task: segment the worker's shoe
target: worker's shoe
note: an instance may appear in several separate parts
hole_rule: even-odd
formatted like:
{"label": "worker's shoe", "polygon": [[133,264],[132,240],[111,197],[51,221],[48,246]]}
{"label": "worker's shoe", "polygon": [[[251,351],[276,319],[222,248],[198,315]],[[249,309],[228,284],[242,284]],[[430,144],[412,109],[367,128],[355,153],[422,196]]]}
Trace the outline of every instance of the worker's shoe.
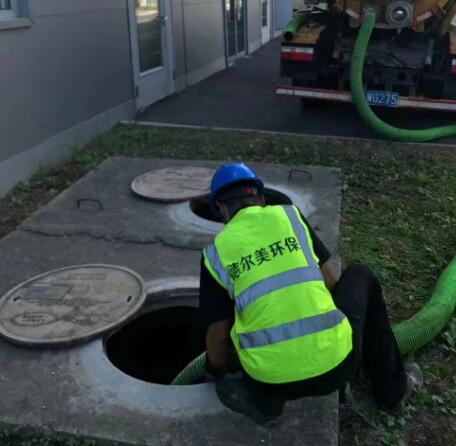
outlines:
{"label": "worker's shoe", "polygon": [[407,377],[407,381],[405,393],[401,399],[393,408],[389,409],[390,412],[395,413],[400,412],[405,406],[414,391],[418,391],[423,387],[424,381],[423,375],[421,370],[417,363],[409,362],[404,364],[405,372]]}
{"label": "worker's shoe", "polygon": [[262,412],[252,401],[249,397],[246,387],[241,379],[223,379],[216,382],[216,389],[218,397],[225,406],[234,411],[242,413],[250,417],[257,423],[266,427],[274,427],[280,424],[280,417],[268,415]]}

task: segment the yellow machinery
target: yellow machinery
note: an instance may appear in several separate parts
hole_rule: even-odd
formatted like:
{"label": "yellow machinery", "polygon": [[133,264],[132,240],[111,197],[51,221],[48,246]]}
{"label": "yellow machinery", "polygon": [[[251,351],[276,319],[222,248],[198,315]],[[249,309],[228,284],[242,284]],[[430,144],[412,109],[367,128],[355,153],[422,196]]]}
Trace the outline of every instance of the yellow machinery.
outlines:
{"label": "yellow machinery", "polygon": [[[438,32],[441,36],[450,31],[451,36],[451,22],[456,12],[456,2],[449,0],[427,0],[411,1],[407,0],[383,1],[374,1],[366,2],[355,0],[348,1],[340,0],[336,0],[333,7],[335,12],[344,13],[351,18],[350,27],[358,27],[360,20],[366,7],[372,7],[377,10],[377,19],[376,28],[392,30],[396,30],[408,27],[418,32]],[[454,40],[456,35],[452,35]]]}
{"label": "yellow machinery", "polygon": [[276,90],[278,94],[299,96],[305,105],[308,100],[351,101],[350,86],[350,68],[358,31],[367,11],[374,12],[376,20],[365,57],[362,76],[367,100],[371,106],[406,107],[411,108],[456,111],[456,0],[312,0],[303,0],[301,9],[284,32],[281,54],[281,73],[283,80]]}

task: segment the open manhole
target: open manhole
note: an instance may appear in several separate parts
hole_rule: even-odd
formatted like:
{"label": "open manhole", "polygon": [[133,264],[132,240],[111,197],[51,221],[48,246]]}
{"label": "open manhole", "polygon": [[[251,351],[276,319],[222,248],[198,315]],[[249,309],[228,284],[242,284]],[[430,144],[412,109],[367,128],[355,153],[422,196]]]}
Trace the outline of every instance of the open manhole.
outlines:
{"label": "open manhole", "polygon": [[[202,218],[208,220],[215,222],[222,222],[212,211],[209,200],[209,195],[204,196],[206,197],[193,199],[190,202],[190,207],[193,213]],[[269,188],[265,188],[264,193],[267,205],[288,205],[292,204],[292,200],[285,194],[274,189]]]}
{"label": "open manhole", "polygon": [[105,345],[107,355],[112,364],[126,374],[137,379],[148,382],[162,384],[169,384],[192,360],[205,351],[205,337],[208,325],[201,319],[199,308],[187,306],[174,306],[144,313],[107,339]]}

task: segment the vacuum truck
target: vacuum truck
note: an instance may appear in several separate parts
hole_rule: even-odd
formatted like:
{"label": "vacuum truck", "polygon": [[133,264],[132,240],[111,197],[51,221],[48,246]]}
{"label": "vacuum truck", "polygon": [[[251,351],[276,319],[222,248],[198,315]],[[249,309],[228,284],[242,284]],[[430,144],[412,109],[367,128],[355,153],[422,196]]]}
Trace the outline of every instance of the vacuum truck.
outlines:
{"label": "vacuum truck", "polygon": [[[277,87],[277,94],[300,97],[304,106],[310,101],[331,101],[354,102],[359,113],[368,124],[392,139],[422,141],[456,134],[456,125],[418,131],[396,129],[381,121],[372,110],[374,106],[456,111],[456,0],[303,0],[302,6],[284,31],[281,46],[281,81]],[[384,126],[392,128],[386,131]]]}

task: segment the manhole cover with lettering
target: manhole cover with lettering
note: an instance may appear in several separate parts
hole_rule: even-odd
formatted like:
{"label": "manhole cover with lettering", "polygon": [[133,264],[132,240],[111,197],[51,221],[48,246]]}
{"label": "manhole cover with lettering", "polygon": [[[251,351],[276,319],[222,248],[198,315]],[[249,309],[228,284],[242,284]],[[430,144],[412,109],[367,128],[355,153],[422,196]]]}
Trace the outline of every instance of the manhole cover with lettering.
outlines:
{"label": "manhole cover with lettering", "polygon": [[33,278],[12,289],[0,299],[0,334],[13,342],[34,346],[47,346],[71,344],[88,340],[108,331],[130,319],[144,303],[146,296],[145,286],[141,277],[131,270],[118,266],[94,264],[68,267],[52,271]]}
{"label": "manhole cover with lettering", "polygon": [[149,172],[138,177],[132,182],[131,187],[134,193],[143,198],[150,200],[162,202],[180,202],[202,197],[209,193],[211,179],[214,173],[214,170],[202,167],[174,167],[156,170]]}

